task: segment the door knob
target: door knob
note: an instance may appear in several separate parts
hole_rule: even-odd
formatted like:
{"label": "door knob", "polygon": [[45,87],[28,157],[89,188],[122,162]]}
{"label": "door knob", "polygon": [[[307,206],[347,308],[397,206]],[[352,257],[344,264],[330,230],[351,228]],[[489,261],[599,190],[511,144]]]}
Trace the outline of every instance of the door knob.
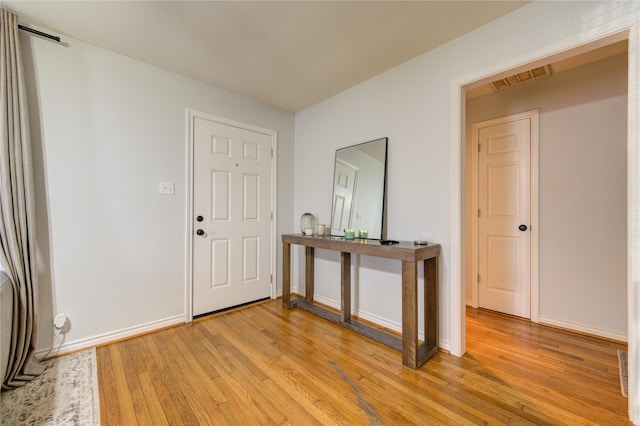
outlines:
{"label": "door knob", "polygon": [[526,225],[522,224],[519,226],[519,230],[522,231],[526,231],[528,229]]}
{"label": "door knob", "polygon": [[203,220],[203,216],[199,215],[198,215],[196,219],[197,222],[202,222]]}
{"label": "door knob", "polygon": [[200,236],[204,235],[204,231],[202,229],[198,229],[196,232],[197,235]]}

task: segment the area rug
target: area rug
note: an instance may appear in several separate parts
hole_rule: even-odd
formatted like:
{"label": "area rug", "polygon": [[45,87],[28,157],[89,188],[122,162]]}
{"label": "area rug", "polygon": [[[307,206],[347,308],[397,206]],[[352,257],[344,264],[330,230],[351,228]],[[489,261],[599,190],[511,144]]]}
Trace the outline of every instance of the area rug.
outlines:
{"label": "area rug", "polygon": [[621,392],[623,396],[628,398],[628,377],[627,356],[627,352],[618,350],[619,370],[620,379],[621,387]]}
{"label": "area rug", "polygon": [[100,406],[98,390],[96,355],[95,348],[51,360],[43,374],[24,386],[13,390],[0,392],[0,425],[100,425]]}

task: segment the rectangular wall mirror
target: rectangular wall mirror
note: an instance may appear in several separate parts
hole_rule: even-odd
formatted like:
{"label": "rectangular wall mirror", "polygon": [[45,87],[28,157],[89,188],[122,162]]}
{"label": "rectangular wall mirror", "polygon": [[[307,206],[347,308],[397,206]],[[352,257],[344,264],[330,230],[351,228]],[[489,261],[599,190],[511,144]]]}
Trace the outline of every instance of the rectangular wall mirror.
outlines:
{"label": "rectangular wall mirror", "polygon": [[331,222],[331,235],[338,236],[344,236],[344,229],[354,229],[357,237],[359,230],[367,230],[369,239],[384,239],[386,221],[385,214],[385,205],[387,150],[388,137],[336,150],[335,161],[333,195]]}

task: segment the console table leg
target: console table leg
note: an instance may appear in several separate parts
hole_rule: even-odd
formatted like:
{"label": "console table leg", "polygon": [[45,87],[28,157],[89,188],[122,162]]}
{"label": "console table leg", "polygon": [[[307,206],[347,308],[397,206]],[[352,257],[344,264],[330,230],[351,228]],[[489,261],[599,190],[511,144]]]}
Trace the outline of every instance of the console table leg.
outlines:
{"label": "console table leg", "polygon": [[413,369],[418,369],[418,325],[417,292],[417,262],[403,261],[402,264],[402,351],[403,365]]}
{"label": "console table leg", "polygon": [[429,351],[437,348],[439,344],[438,339],[438,281],[437,258],[432,258],[424,261],[424,281],[425,285],[424,298],[424,305],[425,313],[424,318],[425,342]]}
{"label": "console table leg", "polygon": [[290,263],[291,251],[290,244],[283,242],[282,261],[282,278],[283,296],[282,303],[284,308],[288,309],[291,307],[290,304],[291,298],[290,287],[291,267]]}
{"label": "console table leg", "polygon": [[305,250],[305,298],[309,303],[313,302],[314,294],[314,248],[307,246]]}
{"label": "console table leg", "polygon": [[351,323],[351,253],[345,252],[341,252],[341,321],[347,323]]}

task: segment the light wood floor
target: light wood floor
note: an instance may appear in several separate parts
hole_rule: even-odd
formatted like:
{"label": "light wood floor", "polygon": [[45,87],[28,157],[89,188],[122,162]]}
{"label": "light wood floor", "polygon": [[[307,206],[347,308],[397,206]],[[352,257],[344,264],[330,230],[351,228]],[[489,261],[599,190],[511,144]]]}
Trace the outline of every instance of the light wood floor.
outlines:
{"label": "light wood floor", "polygon": [[479,310],[467,310],[468,353],[460,359],[441,351],[417,372],[402,366],[400,353],[301,310],[282,310],[280,299],[125,341],[97,348],[102,425],[183,425],[230,424],[353,425],[448,424],[627,425],[627,401],[620,392],[616,349],[627,349],[622,345],[581,336]]}

